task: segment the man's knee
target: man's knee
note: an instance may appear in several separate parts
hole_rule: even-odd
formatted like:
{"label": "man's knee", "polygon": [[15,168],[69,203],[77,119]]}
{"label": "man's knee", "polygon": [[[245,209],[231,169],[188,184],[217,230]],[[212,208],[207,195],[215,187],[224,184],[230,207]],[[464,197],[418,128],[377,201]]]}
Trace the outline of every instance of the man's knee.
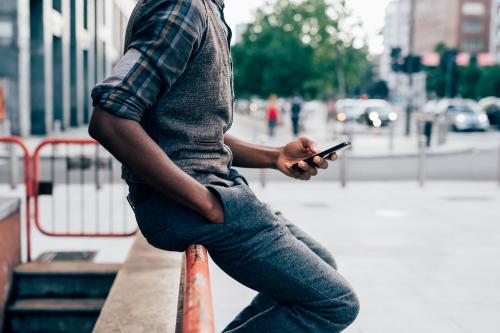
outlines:
{"label": "man's knee", "polygon": [[347,327],[354,322],[358,315],[360,310],[360,305],[359,300],[357,296],[353,290],[349,288],[345,293],[339,295],[332,299],[328,300],[327,304],[322,313],[323,318],[329,321],[333,325],[337,327],[343,328]]}
{"label": "man's knee", "polygon": [[340,320],[346,327],[353,323],[357,317],[359,313],[360,309],[360,305],[359,300],[355,292],[351,290],[350,292],[344,295],[340,298],[341,306],[336,310],[334,314],[335,320]]}

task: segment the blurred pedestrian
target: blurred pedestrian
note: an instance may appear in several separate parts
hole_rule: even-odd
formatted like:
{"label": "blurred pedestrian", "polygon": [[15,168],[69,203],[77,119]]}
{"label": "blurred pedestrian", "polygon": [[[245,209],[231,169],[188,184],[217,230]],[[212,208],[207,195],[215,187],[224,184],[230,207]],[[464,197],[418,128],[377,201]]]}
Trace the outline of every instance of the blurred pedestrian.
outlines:
{"label": "blurred pedestrian", "polygon": [[296,94],[292,99],[291,110],[291,118],[293,134],[295,137],[299,136],[300,130],[300,113],[302,109],[302,104],[303,102],[301,97]]}
{"label": "blurred pedestrian", "polygon": [[275,136],[276,128],[278,120],[277,95],[271,95],[268,101],[268,105],[266,115],[267,120],[268,124],[268,133],[271,138]]}

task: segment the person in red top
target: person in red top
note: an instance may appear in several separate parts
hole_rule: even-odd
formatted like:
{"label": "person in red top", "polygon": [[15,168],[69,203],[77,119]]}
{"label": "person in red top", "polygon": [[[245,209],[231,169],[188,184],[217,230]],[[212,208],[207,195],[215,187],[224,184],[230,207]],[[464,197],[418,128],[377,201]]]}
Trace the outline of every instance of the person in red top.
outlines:
{"label": "person in red top", "polygon": [[275,95],[271,95],[269,99],[267,111],[267,116],[268,126],[269,132],[268,132],[270,137],[274,137],[275,135],[275,130],[277,125],[278,119],[278,109],[276,104],[277,98]]}

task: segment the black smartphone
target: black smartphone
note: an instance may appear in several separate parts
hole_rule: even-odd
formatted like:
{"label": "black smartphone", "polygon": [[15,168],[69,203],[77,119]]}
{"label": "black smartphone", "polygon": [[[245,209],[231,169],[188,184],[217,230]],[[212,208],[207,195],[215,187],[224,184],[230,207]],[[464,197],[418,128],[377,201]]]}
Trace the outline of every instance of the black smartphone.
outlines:
{"label": "black smartphone", "polygon": [[[334,153],[349,147],[352,144],[348,141],[344,141],[330,148],[308,158],[303,160],[305,162],[309,165],[314,167],[315,166],[316,166],[314,162],[313,161],[316,156],[320,156],[322,158],[326,158],[333,154]],[[303,170],[299,168],[298,163],[296,163],[292,166],[292,170],[301,172]]]}

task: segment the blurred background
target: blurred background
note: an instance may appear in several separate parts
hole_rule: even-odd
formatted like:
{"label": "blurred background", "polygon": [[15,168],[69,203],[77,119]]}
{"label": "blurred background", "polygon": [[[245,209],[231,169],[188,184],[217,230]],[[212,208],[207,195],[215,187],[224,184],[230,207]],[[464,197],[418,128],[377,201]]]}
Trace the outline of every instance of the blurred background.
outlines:
{"label": "blurred background", "polygon": [[[313,138],[323,150],[342,140],[351,140],[353,146],[310,183],[301,183],[269,170],[241,170],[259,196],[328,247],[336,257],[341,271],[358,291],[362,307],[358,320],[346,332],[418,332],[497,333],[500,326],[500,210],[500,0],[260,0],[248,1],[226,0],[226,19],[233,29],[234,82],[236,97],[232,134],[256,143],[281,146],[301,134]],[[122,53],[127,20],[136,2],[132,0],[0,0],[0,136],[20,136],[31,154],[46,138],[88,139],[86,128],[91,112],[90,90],[109,74]],[[20,231],[22,256],[41,259],[63,253],[85,253],[95,262],[123,262],[134,239],[128,237],[135,227],[133,216],[125,201],[126,189],[120,178],[120,166],[102,149],[76,142],[41,146],[36,161],[39,169],[37,201],[40,208],[29,217],[37,221],[29,241],[24,223]],[[211,265],[216,327],[220,330],[249,302],[254,294]],[[21,198],[21,208],[26,207],[23,151],[11,143],[0,144],[0,186],[2,197]],[[0,242],[6,242],[7,233],[0,233]]]}

